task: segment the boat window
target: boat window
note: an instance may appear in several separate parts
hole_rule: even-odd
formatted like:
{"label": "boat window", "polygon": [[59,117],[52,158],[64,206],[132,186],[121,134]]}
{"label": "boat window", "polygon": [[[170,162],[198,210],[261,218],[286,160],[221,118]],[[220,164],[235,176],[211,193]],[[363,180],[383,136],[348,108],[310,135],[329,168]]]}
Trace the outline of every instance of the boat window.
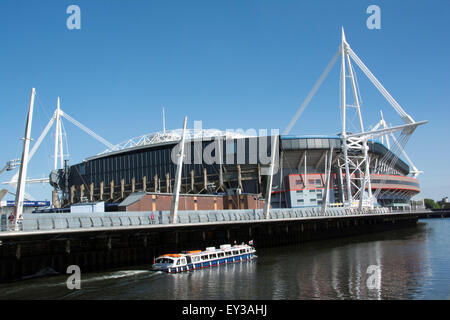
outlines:
{"label": "boat window", "polygon": [[240,252],[240,253],[244,253],[245,251],[245,249],[241,249]]}
{"label": "boat window", "polygon": [[187,261],[188,264],[192,263],[192,260],[190,256],[188,256],[186,257]]}
{"label": "boat window", "polygon": [[208,255],[203,255],[202,258],[202,260],[208,260]]}
{"label": "boat window", "polygon": [[217,258],[217,254],[211,254],[209,255],[210,259],[214,259]]}
{"label": "boat window", "polygon": [[237,250],[233,250],[233,254],[235,255],[239,254],[239,251]]}
{"label": "boat window", "polygon": [[181,264],[186,264],[186,260],[187,259],[183,258],[179,260],[181,261]]}
{"label": "boat window", "polygon": [[163,264],[168,263],[172,263],[173,261],[172,259],[164,258],[159,258],[155,260],[156,263],[160,263]]}
{"label": "boat window", "polygon": [[230,251],[226,251],[225,254],[227,256],[231,256],[232,254],[232,252]]}
{"label": "boat window", "polygon": [[224,257],[224,253],[223,252],[219,252],[221,253],[218,253],[218,256],[219,258]]}

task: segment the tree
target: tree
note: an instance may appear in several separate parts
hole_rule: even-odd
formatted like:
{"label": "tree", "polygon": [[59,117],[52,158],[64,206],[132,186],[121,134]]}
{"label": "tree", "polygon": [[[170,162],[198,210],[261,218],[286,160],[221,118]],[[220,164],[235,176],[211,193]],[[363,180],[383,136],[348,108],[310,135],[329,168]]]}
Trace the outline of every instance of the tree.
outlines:
{"label": "tree", "polygon": [[425,205],[426,208],[429,209],[439,209],[440,207],[438,203],[437,203],[432,199],[424,199]]}

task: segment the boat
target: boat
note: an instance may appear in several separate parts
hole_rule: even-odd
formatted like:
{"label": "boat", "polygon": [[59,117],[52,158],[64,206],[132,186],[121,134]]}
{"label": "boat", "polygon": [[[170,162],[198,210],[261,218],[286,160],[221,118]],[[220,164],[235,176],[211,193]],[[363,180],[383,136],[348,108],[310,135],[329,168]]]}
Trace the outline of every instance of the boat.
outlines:
{"label": "boat", "polygon": [[200,250],[196,250],[173,254],[165,254],[156,258],[152,266],[152,270],[157,271],[163,271],[169,273],[174,273],[190,271],[204,268],[213,267],[225,264],[249,260],[256,257],[256,252],[255,248],[247,244],[235,245],[225,244],[220,246],[220,248],[208,247],[204,251]]}

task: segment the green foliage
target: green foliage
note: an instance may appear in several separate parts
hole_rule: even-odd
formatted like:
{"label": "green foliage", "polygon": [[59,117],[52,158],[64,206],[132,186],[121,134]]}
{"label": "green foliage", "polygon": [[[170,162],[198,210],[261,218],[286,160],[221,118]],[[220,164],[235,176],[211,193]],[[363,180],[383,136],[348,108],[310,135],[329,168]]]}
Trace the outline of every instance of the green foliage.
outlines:
{"label": "green foliage", "polygon": [[440,209],[440,205],[437,203],[432,199],[424,199],[425,205],[426,208],[429,209]]}

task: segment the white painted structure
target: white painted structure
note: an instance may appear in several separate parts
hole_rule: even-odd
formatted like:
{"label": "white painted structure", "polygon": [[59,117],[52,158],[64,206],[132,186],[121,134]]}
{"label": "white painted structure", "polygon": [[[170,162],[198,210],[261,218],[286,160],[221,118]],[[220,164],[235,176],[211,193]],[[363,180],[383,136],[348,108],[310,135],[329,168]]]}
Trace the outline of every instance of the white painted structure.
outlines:
{"label": "white painted structure", "polygon": [[177,219],[179,199],[179,195],[181,183],[181,178],[183,161],[185,154],[184,155],[185,141],[185,137],[187,121],[187,117],[184,118],[182,137],[180,144],[180,151],[178,155],[175,181],[174,192],[172,199],[170,216],[173,224],[177,224]]}
{"label": "white painted structure", "polygon": [[[165,130],[164,131],[144,135],[133,138],[113,146],[112,146],[101,153],[99,155],[116,152],[139,147],[156,145],[161,144],[178,142],[182,139],[183,129]],[[231,131],[225,131],[213,129],[186,129],[185,136],[186,134],[186,140],[199,140],[203,139],[208,140],[220,137],[223,139],[232,139],[249,137],[253,137],[252,135]]]}
{"label": "white painted structure", "polygon": [[[382,85],[351,48],[346,39],[343,27],[342,30],[341,45],[336,53],[284,131],[283,134],[287,135],[290,131],[340,56],[341,63],[340,92],[341,126],[342,155],[337,159],[341,175],[345,172],[345,183],[346,195],[345,206],[373,207],[379,190],[372,194],[370,175],[370,164],[368,139],[386,139],[390,137],[394,140],[394,148],[390,148],[393,154],[403,154],[408,161],[412,168],[411,174],[415,177],[421,172],[414,166],[404,150],[404,146],[418,126],[427,123],[427,121],[417,122],[408,114],[404,110]],[[360,106],[360,99],[356,76],[352,64],[353,60],[401,118],[404,124],[388,127],[383,118],[379,124],[369,131],[365,129]],[[360,132],[350,134],[347,130],[347,112],[348,108],[355,109],[358,117]],[[346,86],[349,80],[353,98],[353,104],[348,103]],[[391,164],[399,158],[391,155],[383,161]],[[394,133],[400,133],[398,138],[394,138]]]}
{"label": "white painted structure", "polygon": [[17,231],[18,229],[18,223],[22,221],[23,217],[23,207],[25,192],[25,185],[27,173],[29,154],[30,153],[29,149],[31,137],[31,129],[33,112],[34,108],[35,92],[35,88],[32,88],[31,93],[26,125],[25,133],[23,150],[20,167],[17,187],[15,199],[14,218],[14,226]]}

